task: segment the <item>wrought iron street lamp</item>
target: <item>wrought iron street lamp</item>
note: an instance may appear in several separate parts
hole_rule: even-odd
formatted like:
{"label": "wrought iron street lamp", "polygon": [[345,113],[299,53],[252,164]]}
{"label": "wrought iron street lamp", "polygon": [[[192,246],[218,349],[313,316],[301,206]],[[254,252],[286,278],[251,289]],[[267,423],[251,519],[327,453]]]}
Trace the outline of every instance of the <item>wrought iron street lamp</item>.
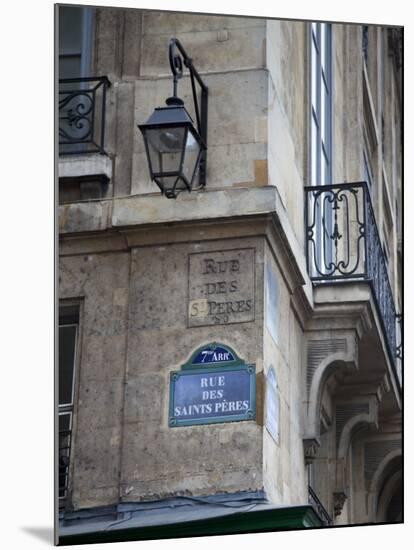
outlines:
{"label": "wrought iron street lamp", "polygon": [[[169,57],[170,65],[173,76],[173,96],[166,100],[166,107],[157,107],[145,124],[138,125],[143,135],[151,178],[168,198],[176,198],[179,193],[184,190],[190,191],[203,188],[206,182],[207,122],[208,90],[178,39],[172,38],[169,45]],[[189,69],[194,105],[197,122],[196,128],[192,119],[185,107],[183,101],[177,95],[178,80],[183,76],[183,64]],[[200,101],[200,109],[197,95],[196,82],[199,86],[201,92]],[[193,187],[198,177],[198,187]]]}

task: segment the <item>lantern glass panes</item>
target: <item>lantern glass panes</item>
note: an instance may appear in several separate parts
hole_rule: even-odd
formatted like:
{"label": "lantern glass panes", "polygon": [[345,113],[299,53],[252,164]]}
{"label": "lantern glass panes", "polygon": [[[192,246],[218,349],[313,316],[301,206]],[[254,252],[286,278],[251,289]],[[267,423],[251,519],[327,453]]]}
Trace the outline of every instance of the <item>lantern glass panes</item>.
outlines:
{"label": "lantern glass panes", "polygon": [[148,129],[146,132],[148,146],[149,158],[151,165],[152,174],[166,174],[179,171],[185,140],[184,142],[186,132],[185,128],[171,128],[166,129]]}
{"label": "lantern glass panes", "polygon": [[182,170],[184,177],[190,182],[194,181],[195,178],[198,173],[199,165],[199,161],[201,150],[200,144],[195,138],[193,134],[190,129],[187,132],[186,140],[185,153],[183,161],[183,165]]}
{"label": "lantern glass panes", "polygon": [[193,125],[191,118],[183,106],[178,106],[156,109],[146,124],[139,126],[143,134],[146,146],[151,177],[168,197],[176,197],[178,193],[183,190],[191,191],[194,182],[198,172],[201,154],[205,148],[201,139]]}

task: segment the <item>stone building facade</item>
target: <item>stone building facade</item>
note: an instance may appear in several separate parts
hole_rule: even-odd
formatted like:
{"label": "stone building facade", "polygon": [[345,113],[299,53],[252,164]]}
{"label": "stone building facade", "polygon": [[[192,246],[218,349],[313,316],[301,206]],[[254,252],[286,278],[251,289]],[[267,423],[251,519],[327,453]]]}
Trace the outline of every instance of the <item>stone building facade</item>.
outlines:
{"label": "stone building facade", "polygon": [[[105,529],[106,521],[121,521],[126,509],[135,514],[159,503],[225,499],[240,502],[249,497],[258,509],[278,514],[308,506],[315,514],[314,526],[402,521],[402,356],[401,349],[402,275],[401,200],[402,178],[402,29],[350,24],[330,24],[122,9],[57,7],[59,58],[59,147],[58,168],[60,373],[59,396],[59,498],[60,536],[68,538]],[[138,128],[171,93],[172,84],[167,45],[173,36],[183,43],[209,90],[207,178],[205,188],[167,200],[150,179],[144,143]],[[171,426],[172,372],[180,372],[197,350],[220,347],[254,368],[254,410],[250,419]],[[177,89],[192,117],[192,93],[186,71]],[[88,528],[92,517],[101,516],[101,527]],[[275,518],[273,528],[287,526]],[[132,538],[140,536],[137,525]]]}

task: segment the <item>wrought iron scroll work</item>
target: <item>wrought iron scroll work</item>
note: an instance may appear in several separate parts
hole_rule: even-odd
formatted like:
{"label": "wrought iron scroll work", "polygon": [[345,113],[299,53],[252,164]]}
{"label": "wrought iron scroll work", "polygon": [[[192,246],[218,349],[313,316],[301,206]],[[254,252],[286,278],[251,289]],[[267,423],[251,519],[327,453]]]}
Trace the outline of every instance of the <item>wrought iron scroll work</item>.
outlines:
{"label": "wrought iron scroll work", "polygon": [[[178,81],[183,77],[183,65],[189,70],[194,106],[198,132],[204,143],[207,149],[207,132],[208,98],[208,89],[195,68],[191,59],[188,55],[178,39],[172,38],[169,44],[169,59],[171,71],[173,75],[173,96],[177,96]],[[205,150],[201,154],[199,174],[199,184],[200,188],[204,187],[206,182],[206,166],[207,150]],[[199,102],[196,87],[196,83],[200,89],[200,104]]]}
{"label": "wrought iron scroll work", "polygon": [[[312,279],[317,280],[333,279],[346,277],[365,276],[363,257],[363,245],[365,238],[365,226],[360,212],[363,201],[364,189],[335,186],[316,186],[307,188],[307,199],[306,204],[308,263],[308,269]],[[352,239],[356,236],[356,246],[351,248]],[[353,212],[353,219],[350,218]]]}
{"label": "wrought iron scroll work", "polygon": [[65,79],[59,80],[59,136],[60,154],[79,154],[95,152],[106,154],[104,149],[106,102],[106,92],[110,85],[108,77],[87,77],[89,78]]}
{"label": "wrought iron scroll work", "polygon": [[308,272],[312,280],[321,284],[338,280],[367,280],[372,288],[387,344],[390,359],[395,368],[396,359],[402,357],[402,340],[397,345],[396,338],[398,316],[396,312],[387,267],[366,182],[306,187],[305,215],[306,225],[306,244]]}

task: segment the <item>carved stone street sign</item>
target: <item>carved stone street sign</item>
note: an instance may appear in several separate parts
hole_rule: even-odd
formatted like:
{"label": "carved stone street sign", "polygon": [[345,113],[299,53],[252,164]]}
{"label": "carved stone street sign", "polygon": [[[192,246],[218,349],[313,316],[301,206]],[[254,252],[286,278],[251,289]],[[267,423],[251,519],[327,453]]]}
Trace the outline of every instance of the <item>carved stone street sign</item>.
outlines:
{"label": "carved stone street sign", "polygon": [[255,317],[255,249],[251,248],[214,252],[194,253],[189,255],[189,280],[188,303],[188,327],[253,321]]}

